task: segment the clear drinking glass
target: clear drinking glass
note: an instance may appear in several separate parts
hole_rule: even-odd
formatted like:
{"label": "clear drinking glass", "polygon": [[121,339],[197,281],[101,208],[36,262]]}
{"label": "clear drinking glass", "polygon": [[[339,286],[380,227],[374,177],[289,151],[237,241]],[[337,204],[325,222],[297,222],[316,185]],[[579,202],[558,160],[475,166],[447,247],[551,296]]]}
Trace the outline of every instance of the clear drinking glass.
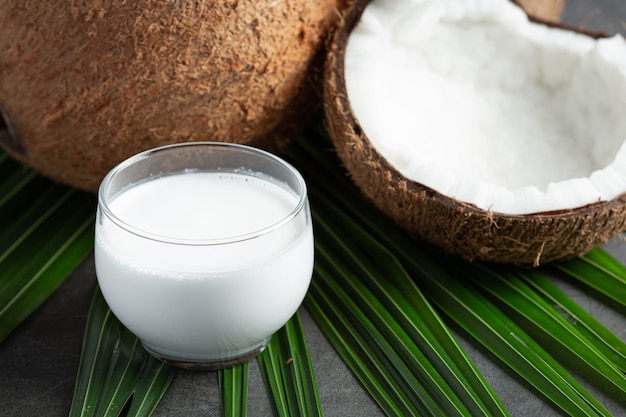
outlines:
{"label": "clear drinking glass", "polygon": [[99,188],[95,244],[95,263],[98,282],[104,297],[116,317],[139,338],[150,353],[166,362],[177,366],[200,369],[218,369],[247,361],[265,348],[272,335],[288,321],[301,304],[310,283],[313,266],[313,235],[305,182],[296,169],[275,155],[247,146],[225,143],[197,142],[161,147],[135,155],[114,168],[103,180]]}

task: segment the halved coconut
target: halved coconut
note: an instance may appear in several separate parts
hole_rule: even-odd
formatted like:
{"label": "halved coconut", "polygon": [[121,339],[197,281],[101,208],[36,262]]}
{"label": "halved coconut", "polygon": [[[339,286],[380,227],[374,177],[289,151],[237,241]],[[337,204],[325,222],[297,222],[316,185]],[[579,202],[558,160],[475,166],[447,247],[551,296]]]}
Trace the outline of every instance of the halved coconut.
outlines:
{"label": "halved coconut", "polygon": [[126,157],[146,149],[170,143],[192,141],[222,141],[244,143],[275,151],[280,149],[306,121],[320,100],[317,94],[326,38],[345,0],[292,0],[218,1],[206,0],[191,2],[134,0],[105,2],[93,0],[63,1],[7,0],[0,7],[0,124],[0,144],[16,158],[55,180],[94,192],[107,171]]}
{"label": "halved coconut", "polygon": [[333,40],[326,67],[325,106],[330,133],[339,155],[356,183],[379,208],[412,233],[466,259],[532,265],[584,254],[626,228],[626,119],[623,114],[626,98],[626,44],[622,37],[600,38],[530,20],[523,10],[506,0],[420,0],[393,2],[362,0],[348,13]]}

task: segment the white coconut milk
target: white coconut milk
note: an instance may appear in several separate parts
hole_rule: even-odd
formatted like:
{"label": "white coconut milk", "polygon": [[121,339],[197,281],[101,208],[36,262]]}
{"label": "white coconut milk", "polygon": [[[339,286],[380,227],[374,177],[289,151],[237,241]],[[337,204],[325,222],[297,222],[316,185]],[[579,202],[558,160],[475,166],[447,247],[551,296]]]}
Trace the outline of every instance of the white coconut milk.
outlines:
{"label": "white coconut milk", "polygon": [[167,357],[188,360],[215,360],[244,354],[265,343],[295,312],[303,300],[310,282],[313,265],[313,236],[307,210],[293,217],[299,199],[286,189],[263,178],[234,172],[195,172],[164,177],[142,183],[123,192],[109,204],[110,210],[122,221],[135,229],[121,227],[100,211],[98,215],[95,251],[97,276],[103,295],[114,313],[127,328],[137,335],[148,349]]}

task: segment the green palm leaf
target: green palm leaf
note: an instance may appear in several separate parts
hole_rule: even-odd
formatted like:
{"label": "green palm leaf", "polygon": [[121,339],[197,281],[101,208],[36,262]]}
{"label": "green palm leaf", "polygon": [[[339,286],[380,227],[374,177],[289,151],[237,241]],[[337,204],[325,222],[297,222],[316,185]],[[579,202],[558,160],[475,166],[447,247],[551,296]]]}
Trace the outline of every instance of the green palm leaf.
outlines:
{"label": "green palm leaf", "polygon": [[[552,282],[536,271],[529,270],[527,271],[518,271],[519,276],[551,305],[554,306],[555,310],[568,322],[575,326],[578,331],[582,333],[587,340],[595,345],[606,357],[611,359],[623,372],[626,372],[626,343],[618,337],[555,286]],[[612,277],[606,276],[600,279],[609,281]],[[595,249],[594,252],[601,251],[601,249]],[[617,285],[621,285],[620,280],[618,280]],[[622,274],[626,277],[626,271]],[[584,257],[593,256],[591,254]]]}
{"label": "green palm leaf", "polygon": [[620,263],[605,251],[598,248],[582,257],[554,264],[553,267],[576,279],[623,306],[626,306],[626,267]]}
{"label": "green palm leaf", "polygon": [[0,233],[0,342],[51,294],[92,249],[93,241],[93,219],[95,207],[93,196],[51,183],[11,160],[4,153],[0,153],[0,170],[4,175],[0,181],[0,219],[4,220]]}
{"label": "green palm leaf", "polygon": [[222,405],[222,415],[225,417],[245,417],[247,413],[248,379],[249,371],[249,362],[248,362],[229,368],[218,370],[218,376],[219,386],[221,395]]}
{"label": "green palm leaf", "polygon": [[[465,269],[466,276],[485,291],[491,294],[501,302],[507,305],[554,340],[558,344],[559,348],[568,350],[577,357],[593,371],[626,394],[626,376],[620,368],[600,350],[601,346],[597,348],[594,339],[588,338],[566,319],[544,299],[534,291],[524,282],[512,273],[499,268],[478,265],[471,269]],[[541,275],[532,271],[526,275],[528,282],[531,276],[536,278]],[[460,275],[464,274],[459,270]],[[523,270],[520,274],[524,274]]]}
{"label": "green palm leaf", "polygon": [[28,169],[10,158],[6,152],[0,150],[0,178],[2,179],[0,185],[0,207],[10,200],[22,189],[34,179],[37,175],[34,170]]}
{"label": "green palm leaf", "polygon": [[[336,279],[330,284],[333,289],[344,286],[348,295],[337,300],[351,299],[359,302],[362,311],[371,319],[383,342],[393,341],[393,350],[388,351],[391,358],[397,355],[409,365],[405,378],[409,387],[421,379],[422,388],[446,415],[494,415],[503,413],[502,406],[493,400],[495,396],[487,389],[487,385],[478,375],[436,314],[418,289],[400,291],[389,279],[412,281],[397,260],[373,239],[356,227],[351,230],[341,225],[351,225],[350,219],[342,217],[341,213],[328,211],[324,219],[317,215],[318,233],[318,252],[326,262],[334,267]],[[323,245],[329,240],[336,243],[332,250],[324,250]],[[418,397],[422,393],[409,391],[406,395],[410,398]],[[338,266],[343,258],[350,260],[352,265]],[[317,206],[327,208],[316,198]],[[356,246],[350,242],[360,242]],[[405,295],[412,296],[409,300]]]}
{"label": "green palm leaf", "polygon": [[274,336],[264,352],[257,357],[258,361],[266,387],[270,395],[271,404],[275,416],[295,417],[300,416],[306,417],[321,416],[322,414],[315,376],[309,355],[299,313],[296,313]]}
{"label": "green palm leaf", "polygon": [[150,356],[140,343],[137,337],[124,328],[111,312],[98,288],[93,298],[88,317],[75,390],[70,412],[70,417],[103,416],[150,416],[175,375],[175,369]]}
{"label": "green palm leaf", "polygon": [[[389,415],[403,416],[408,415],[444,415],[441,409],[416,380],[412,381],[406,379],[406,366],[402,364],[391,347],[377,331],[376,327],[341,289],[323,286],[318,278],[313,284],[306,304],[335,347],[384,411]],[[316,273],[317,278],[323,277],[331,282],[334,278],[322,268],[317,268]],[[348,301],[343,306],[337,299]]]}

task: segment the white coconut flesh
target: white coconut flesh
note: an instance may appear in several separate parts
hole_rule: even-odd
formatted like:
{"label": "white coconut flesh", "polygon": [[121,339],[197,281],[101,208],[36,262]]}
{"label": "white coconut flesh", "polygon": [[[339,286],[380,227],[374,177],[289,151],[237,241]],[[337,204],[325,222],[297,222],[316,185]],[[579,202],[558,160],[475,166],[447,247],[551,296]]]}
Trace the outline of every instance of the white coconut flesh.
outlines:
{"label": "white coconut flesh", "polygon": [[356,118],[374,148],[405,177],[457,200],[472,204],[483,210],[515,215],[570,209],[612,199],[626,191],[626,43],[620,35],[597,40],[585,35],[530,22],[525,13],[511,2],[502,0],[375,0],[366,7],[360,21],[350,35],[345,56],[345,79],[349,102]]}

